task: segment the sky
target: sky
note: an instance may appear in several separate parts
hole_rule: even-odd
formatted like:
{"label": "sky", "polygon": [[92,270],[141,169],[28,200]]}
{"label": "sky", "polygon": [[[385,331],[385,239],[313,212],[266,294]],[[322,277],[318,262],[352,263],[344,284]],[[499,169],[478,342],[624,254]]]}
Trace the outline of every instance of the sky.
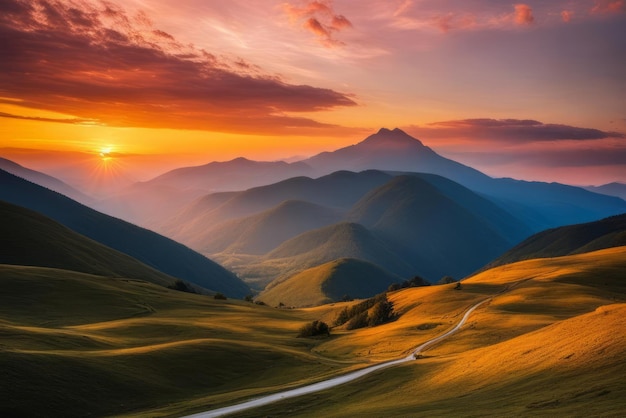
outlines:
{"label": "sky", "polygon": [[587,185],[626,181],[626,0],[562,0],[511,2],[499,0],[258,0],[140,0],[110,1],[2,0],[0,10],[0,156],[65,179],[82,176],[89,170],[127,181],[144,180],[174,167],[229,160],[241,156],[262,161],[308,156],[354,144],[383,127],[403,129],[439,153],[494,176]]}

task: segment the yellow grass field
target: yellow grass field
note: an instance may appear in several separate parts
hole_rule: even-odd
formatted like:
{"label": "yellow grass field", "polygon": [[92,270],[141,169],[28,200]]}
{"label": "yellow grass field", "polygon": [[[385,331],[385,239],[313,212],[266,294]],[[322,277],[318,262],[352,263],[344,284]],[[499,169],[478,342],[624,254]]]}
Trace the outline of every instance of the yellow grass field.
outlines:
{"label": "yellow grass field", "polygon": [[467,308],[484,299],[490,300],[475,311],[460,332],[429,348],[421,359],[381,371],[341,387],[252,410],[236,416],[455,416],[584,415],[621,416],[626,409],[626,246],[574,256],[521,262],[488,270],[463,282],[459,291],[454,284],[399,290],[388,295],[400,317],[396,321],[376,327],[347,331],[343,327],[333,328],[331,338],[311,339],[296,338],[299,327],[316,318],[331,324],[342,308],[358,301],[301,309],[277,309],[240,301],[224,301],[170,290],[136,280],[110,279],[59,270],[28,267],[0,266],[0,282],[5,290],[0,297],[0,365],[5,375],[0,388],[9,395],[0,408],[1,415],[43,415],[50,410],[63,411],[65,416],[178,416],[236,403],[256,396],[315,381],[375,362],[404,356],[422,342],[441,334],[458,322]]}

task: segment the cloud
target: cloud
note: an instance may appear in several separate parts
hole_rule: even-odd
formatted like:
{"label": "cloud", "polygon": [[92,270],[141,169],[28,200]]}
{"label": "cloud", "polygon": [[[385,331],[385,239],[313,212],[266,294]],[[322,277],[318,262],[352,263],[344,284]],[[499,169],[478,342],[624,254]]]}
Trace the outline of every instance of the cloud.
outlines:
{"label": "cloud", "polygon": [[114,3],[70,3],[53,0],[4,0],[0,5],[0,36],[1,40],[0,87],[3,96],[19,101],[21,106],[73,115],[77,120],[97,120],[106,125],[211,130],[229,132],[281,133],[297,127],[315,130],[335,127],[304,118],[294,117],[292,112],[310,112],[357,105],[349,95],[328,89],[290,84],[278,77],[263,73],[259,68],[240,59],[227,59],[190,45],[183,45],[170,34],[156,28],[145,14],[130,15]]}
{"label": "cloud", "polygon": [[0,112],[0,118],[6,118],[22,120],[28,120],[44,122],[49,122],[69,124],[82,125],[102,125],[99,121],[95,119],[64,118],[53,118],[37,117],[17,115],[4,112]]}
{"label": "cloud", "polygon": [[574,14],[574,12],[569,10],[564,10],[562,11],[561,12],[561,17],[564,23],[565,22],[570,22]]}
{"label": "cloud", "polygon": [[594,6],[591,10],[591,14],[604,14],[619,13],[623,12],[626,8],[625,6],[626,2],[623,0],[594,0]]}
{"label": "cloud", "polygon": [[332,1],[329,0],[325,1],[310,1],[301,7],[294,6],[288,3],[283,6],[286,13],[293,22],[301,22],[302,26],[318,37],[318,39],[325,47],[332,47],[344,45],[345,44],[334,37],[336,33],[353,27],[352,23],[344,16],[336,13],[333,8]]}
{"label": "cloud", "polygon": [[529,25],[534,23],[534,19],[533,12],[531,7],[525,4],[516,4],[514,7],[515,11],[514,20],[516,24],[521,25]]}
{"label": "cloud", "polygon": [[611,138],[626,138],[623,133],[602,131],[597,129],[576,127],[562,124],[547,124],[534,120],[502,119],[485,119],[471,119],[447,121],[432,123],[425,126],[413,126],[408,129],[426,139],[430,138],[453,139],[458,138],[471,139],[475,141],[492,141],[508,143],[520,143],[567,140],[590,141]]}

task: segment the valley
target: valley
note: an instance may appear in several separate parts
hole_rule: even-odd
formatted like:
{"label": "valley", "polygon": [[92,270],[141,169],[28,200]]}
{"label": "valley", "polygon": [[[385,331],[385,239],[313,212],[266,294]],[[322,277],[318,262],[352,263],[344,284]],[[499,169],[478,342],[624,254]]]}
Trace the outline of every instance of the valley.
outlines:
{"label": "valley", "polygon": [[[592,403],[595,415],[613,415],[625,409],[623,317],[626,312],[625,201],[570,186],[503,180],[512,188],[498,188],[504,183],[459,167],[461,183],[436,174],[372,169],[356,172],[342,170],[316,177],[297,176],[246,189],[195,194],[145,218],[160,234],[108,215],[19,176],[64,190],[57,182],[5,162],[17,175],[0,170],[0,231],[5,239],[0,257],[0,366],[6,372],[0,390],[10,395],[0,406],[1,415],[46,416],[51,409],[67,417],[90,415],[132,417],[219,416],[223,411],[239,416],[346,416],[466,415],[469,403],[472,415],[577,414],[578,407]],[[382,130],[354,147],[383,151],[416,149],[439,162],[438,155],[399,130]],[[275,166],[239,161],[250,175],[267,176]],[[325,323],[329,335],[302,336],[303,327]],[[189,192],[175,183],[179,172],[163,177],[175,197]],[[208,166],[214,171],[231,165],[225,164]],[[187,180],[195,168],[181,171]]]}

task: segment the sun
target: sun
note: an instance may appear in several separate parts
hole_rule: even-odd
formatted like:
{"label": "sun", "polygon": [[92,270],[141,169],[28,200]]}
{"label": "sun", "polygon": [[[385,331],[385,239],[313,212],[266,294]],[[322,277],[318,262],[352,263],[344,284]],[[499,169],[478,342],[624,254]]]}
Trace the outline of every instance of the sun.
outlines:
{"label": "sun", "polygon": [[112,157],[111,152],[112,154],[112,147],[103,147],[102,149],[101,147],[99,154],[100,158],[104,161],[107,161],[111,159]]}

